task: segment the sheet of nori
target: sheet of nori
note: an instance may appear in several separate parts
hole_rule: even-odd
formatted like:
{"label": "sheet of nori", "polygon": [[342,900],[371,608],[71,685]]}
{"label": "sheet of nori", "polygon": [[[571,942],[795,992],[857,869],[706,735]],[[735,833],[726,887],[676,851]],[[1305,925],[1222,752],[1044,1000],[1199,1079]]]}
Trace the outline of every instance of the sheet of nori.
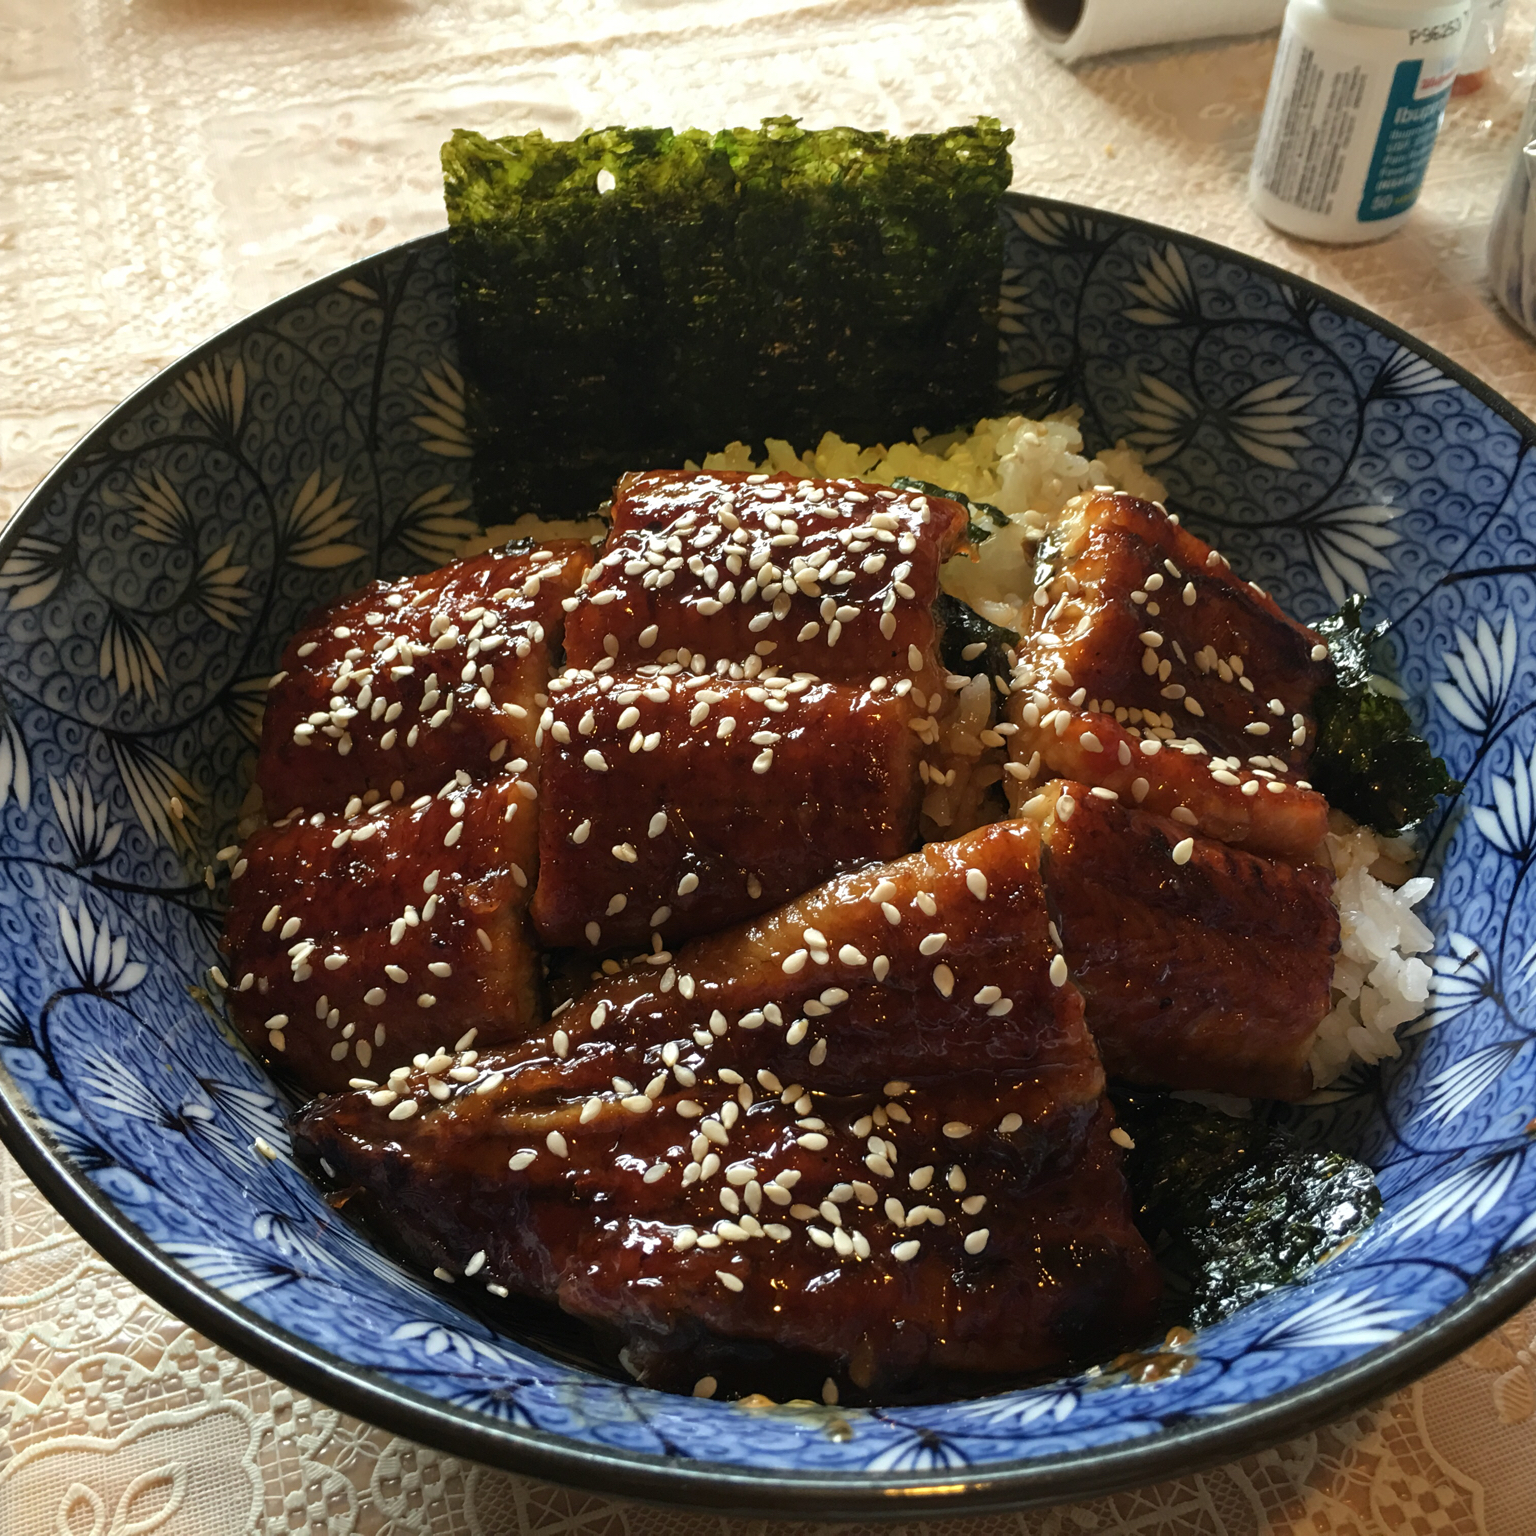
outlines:
{"label": "sheet of nori", "polygon": [[[609,128],[562,143],[534,133],[496,140],[459,130],[442,153],[479,514],[487,524],[529,512],[553,518],[592,510],[626,469],[677,466],[738,439],[759,445],[769,435],[810,447],[827,429],[864,444],[909,438],[915,427],[939,433],[974,420],[995,406],[1002,243],[996,203],[1010,181],[1009,131],[992,120],[903,139],[846,128],[809,131],[778,117],[757,128],[719,131]],[[616,179],[606,195],[596,185],[603,169]]]}

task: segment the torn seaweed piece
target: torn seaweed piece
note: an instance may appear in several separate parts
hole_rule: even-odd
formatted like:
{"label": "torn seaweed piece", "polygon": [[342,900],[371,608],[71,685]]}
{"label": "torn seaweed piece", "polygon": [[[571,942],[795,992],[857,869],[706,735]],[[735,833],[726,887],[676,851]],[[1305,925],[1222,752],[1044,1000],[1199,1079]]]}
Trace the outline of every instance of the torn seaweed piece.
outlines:
{"label": "torn seaweed piece", "polygon": [[894,441],[976,420],[996,404],[997,319],[1003,251],[997,204],[1011,177],[1008,131],[993,120],[903,139],[846,128],[807,131],[786,117],[723,132],[609,128],[559,142],[535,133],[497,140],[457,131],[442,151],[479,518],[491,524],[529,511],[547,517],[572,515],[602,500],[625,469],[680,465],[736,440],[817,441],[828,429],[859,442]]}
{"label": "torn seaweed piece", "polygon": [[1136,1144],[1125,1160],[1138,1225],[1170,1278],[1170,1290],[1192,1326],[1204,1327],[1302,1275],[1364,1232],[1380,1211],[1382,1201],[1370,1168],[1338,1152],[1304,1148],[1280,1128],[1229,1116],[1160,1094],[1112,1093],[1118,1117]]}
{"label": "torn seaweed piece", "polygon": [[[1016,632],[991,623],[967,604],[948,593],[941,592],[933,605],[933,612],[941,627],[940,652],[942,661],[951,673],[972,676],[982,672],[1007,679],[1012,670],[1007,648],[1018,646],[1019,636]],[[979,643],[985,646],[984,650],[969,658],[963,654],[970,645]]]}
{"label": "torn seaweed piece", "polygon": [[891,482],[894,488],[950,499],[960,505],[969,512],[968,536],[971,544],[980,544],[990,538],[994,529],[1007,526],[1007,516],[995,505],[970,498],[960,492],[947,489],[934,483],[900,475]]}
{"label": "torn seaweed piece", "polygon": [[1371,650],[1387,631],[1386,621],[1367,631],[1361,621],[1363,598],[1352,594],[1338,612],[1314,626],[1328,645],[1336,677],[1318,691],[1316,701],[1317,745],[1308,769],[1309,780],[1336,807],[1383,834],[1394,835],[1433,812],[1438,795],[1459,793],[1461,786],[1418,734],[1404,705],[1378,688]]}

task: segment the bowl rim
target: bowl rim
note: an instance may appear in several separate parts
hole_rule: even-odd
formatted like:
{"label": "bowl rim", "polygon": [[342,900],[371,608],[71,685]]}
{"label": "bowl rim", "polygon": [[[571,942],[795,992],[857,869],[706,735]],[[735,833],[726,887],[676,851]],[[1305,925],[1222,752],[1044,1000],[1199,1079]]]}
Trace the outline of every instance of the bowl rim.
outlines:
{"label": "bowl rim", "polygon": [[[1119,1444],[910,1477],[868,1472],[810,1473],[778,1468],[755,1468],[592,1446],[544,1430],[507,1424],[458,1408],[322,1348],[228,1297],[160,1251],[70,1160],[23,1097],[9,1070],[0,1062],[0,1141],[51,1204],[98,1253],[155,1301],[243,1360],[337,1409],[396,1434],[481,1464],[587,1491],[741,1517],[859,1520],[929,1519],[1074,1502],[1205,1470],[1335,1422],[1407,1384],[1463,1350],[1536,1297],[1536,1248],[1496,1261],[1461,1298],[1394,1339],[1290,1389],[1210,1418],[1191,1418]],[[1075,202],[1011,191],[1001,198],[1002,211],[1046,210],[1111,223],[1255,271],[1373,329],[1433,365],[1535,444],[1536,424],[1468,370],[1355,301],[1264,260],[1171,227]],[[20,504],[0,534],[0,563],[23,535],[29,511],[57,490],[83,446],[112,432],[171,378],[309,297],[319,295],[382,258],[427,247],[445,239],[442,229],[365,257],[299,287],[204,339],[146,380],[86,431]]]}

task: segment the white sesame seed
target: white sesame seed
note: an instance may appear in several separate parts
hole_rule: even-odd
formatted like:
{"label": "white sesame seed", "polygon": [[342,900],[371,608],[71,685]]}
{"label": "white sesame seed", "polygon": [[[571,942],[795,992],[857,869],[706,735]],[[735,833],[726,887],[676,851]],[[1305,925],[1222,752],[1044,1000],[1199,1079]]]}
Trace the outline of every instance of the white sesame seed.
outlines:
{"label": "white sesame seed", "polygon": [[1187,864],[1191,859],[1194,849],[1194,841],[1192,837],[1187,837],[1174,845],[1171,851],[1172,858],[1175,863],[1181,865]]}
{"label": "white sesame seed", "polygon": [[1011,1112],[1003,1117],[998,1126],[999,1133],[1011,1134],[1021,1128],[1023,1123],[1022,1117],[1016,1113]]}
{"label": "white sesame seed", "polygon": [[986,1247],[989,1237],[989,1228],[978,1228],[966,1236],[963,1245],[966,1253],[973,1256],[982,1252]]}
{"label": "white sesame seed", "polygon": [[941,964],[934,969],[932,977],[935,986],[941,996],[948,998],[953,991],[954,981],[953,973],[947,965]]}
{"label": "white sesame seed", "polygon": [[986,900],[988,893],[988,883],[985,875],[981,870],[974,868],[969,868],[966,874],[966,881],[969,892],[979,901]]}
{"label": "white sesame seed", "polygon": [[560,1131],[550,1131],[546,1137],[546,1147],[554,1155],[561,1158],[567,1158],[569,1154],[566,1140]]}
{"label": "white sesame seed", "polygon": [[395,1105],[389,1112],[389,1119],[393,1121],[400,1121],[412,1117],[417,1113],[418,1105],[414,1099],[405,1099]]}
{"label": "white sesame seed", "polygon": [[595,748],[589,750],[584,754],[583,761],[586,767],[596,772],[606,772],[609,768],[602,753]]}
{"label": "white sesame seed", "polygon": [[803,970],[809,957],[808,950],[801,948],[794,951],[781,962],[781,969],[785,974],[794,975]]}
{"label": "white sesame seed", "polygon": [[1052,959],[1049,970],[1049,978],[1053,986],[1058,988],[1064,985],[1068,978],[1068,967],[1064,955],[1057,953]]}

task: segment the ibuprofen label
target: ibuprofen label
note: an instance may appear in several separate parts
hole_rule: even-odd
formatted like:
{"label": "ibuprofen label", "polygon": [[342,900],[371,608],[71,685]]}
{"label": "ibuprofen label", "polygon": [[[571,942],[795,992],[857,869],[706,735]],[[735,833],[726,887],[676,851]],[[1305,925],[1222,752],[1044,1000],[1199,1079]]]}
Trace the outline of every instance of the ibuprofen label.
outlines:
{"label": "ibuprofen label", "polygon": [[1454,78],[1454,70],[1422,78],[1424,60],[1409,60],[1397,64],[1356,216],[1362,223],[1387,219],[1407,211],[1416,200]]}

